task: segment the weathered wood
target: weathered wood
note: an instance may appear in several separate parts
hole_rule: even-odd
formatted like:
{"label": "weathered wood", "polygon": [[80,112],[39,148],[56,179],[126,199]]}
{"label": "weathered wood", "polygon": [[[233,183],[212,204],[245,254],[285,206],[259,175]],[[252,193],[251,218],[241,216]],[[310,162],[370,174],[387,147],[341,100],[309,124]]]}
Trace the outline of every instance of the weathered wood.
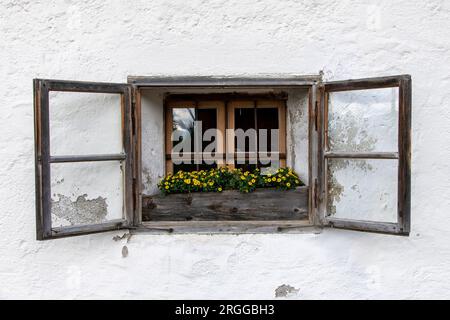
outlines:
{"label": "weathered wood", "polygon": [[286,92],[280,92],[258,93],[250,93],[232,92],[230,93],[219,93],[197,94],[169,94],[165,97],[166,101],[170,102],[175,101],[200,101],[198,102],[207,101],[221,101],[244,100],[287,100],[288,96]]}
{"label": "weathered wood", "polygon": [[[326,117],[328,101],[326,99],[328,93],[332,91],[339,91],[383,88],[390,87],[399,87],[399,111],[398,130],[399,134],[398,145],[398,152],[329,152],[325,152],[326,148],[325,144],[321,144],[322,151],[320,156],[319,163],[322,164],[324,169],[321,174],[323,182],[327,174],[326,160],[330,158],[336,158],[359,159],[363,158],[372,159],[399,159],[398,182],[398,202],[397,223],[389,223],[380,221],[372,222],[358,220],[327,217],[326,220],[329,225],[339,228],[350,229],[362,231],[390,233],[394,234],[409,235],[410,229],[410,190],[411,132],[411,79],[410,75],[400,75],[394,76],[330,82],[325,83],[325,89],[321,96],[325,100],[323,108]],[[322,211],[325,211],[327,192],[327,184],[325,180],[322,193],[326,196],[321,201]],[[323,125],[327,126],[326,120],[322,120]],[[326,141],[326,130],[323,134]]]}
{"label": "weathered wood", "polygon": [[283,191],[271,189],[259,189],[251,193],[243,193],[233,190],[225,191],[221,193],[207,192],[197,192],[186,194],[179,194],[147,196],[143,196],[143,221],[204,221],[213,220],[217,221],[248,220],[262,221],[263,220],[301,220],[308,219],[308,187],[298,187],[297,189],[288,191]]}
{"label": "weathered wood", "polygon": [[131,83],[141,87],[194,87],[215,88],[238,87],[244,88],[263,87],[307,87],[321,80],[321,75],[303,75],[305,76],[275,77],[238,77],[216,76],[203,76],[181,77],[135,76],[128,76],[128,83]]}
{"label": "weathered wood", "polygon": [[49,91],[57,91],[80,92],[84,92],[107,93],[113,93],[124,94],[128,91],[127,84],[113,83],[93,82],[75,81],[59,80],[47,79],[38,79],[42,84],[45,89]]}
{"label": "weathered wood", "polygon": [[51,162],[49,163],[55,163],[78,162],[86,162],[109,161],[117,161],[126,160],[127,156],[124,154],[102,154],[100,155],[84,155],[76,156],[78,155],[71,156],[73,155],[67,156],[51,156],[49,161]]}
{"label": "weathered wood", "polygon": [[380,233],[386,233],[391,234],[404,235],[404,231],[399,225],[398,223],[380,222],[364,221],[360,221],[348,219],[336,218],[328,218],[331,227],[347,229],[358,231],[366,231]]}
{"label": "weathered wood", "polygon": [[[51,238],[59,238],[71,236],[82,235],[110,231],[123,229],[132,228],[129,224],[127,220],[123,219],[117,219],[113,220],[107,221],[97,224],[68,226],[52,228],[52,233]],[[51,237],[47,237],[47,239]]]}
{"label": "weathered wood", "polygon": [[276,220],[272,221],[177,221],[173,222],[159,221],[144,222],[140,225],[130,231],[131,234],[189,234],[230,234],[253,233],[263,234],[268,233],[319,233],[323,230],[321,228],[313,225],[307,220],[293,221],[283,221]]}
{"label": "weathered wood", "polygon": [[327,152],[324,154],[326,158],[337,158],[358,159],[398,159],[399,155],[398,156],[398,152]]}
{"label": "weathered wood", "polygon": [[370,78],[356,79],[337,81],[325,82],[325,90],[328,92],[338,91],[359,90],[380,88],[397,87],[400,85],[400,81],[411,77],[408,75],[398,75],[394,76],[378,77]]}
{"label": "weathered wood", "polygon": [[137,88],[133,87],[133,146],[134,156],[133,161],[134,165],[133,172],[133,182],[134,204],[134,225],[139,225],[142,221],[142,133],[141,102],[141,91]]}
{"label": "weathered wood", "polygon": [[411,136],[412,100],[411,77],[403,77],[400,83],[399,94],[400,99],[399,112],[399,159],[398,182],[398,218],[402,233],[406,235],[410,234],[411,206]]}
{"label": "weathered wood", "polygon": [[318,118],[317,85],[313,85],[309,90],[308,95],[308,110],[309,114],[308,131],[308,163],[309,181],[308,185],[311,186],[309,194],[309,218],[311,223],[315,225],[320,225],[320,217],[318,209],[317,178],[318,180],[318,137],[319,133],[318,128],[319,127]]}
{"label": "weathered wood", "polygon": [[[131,85],[125,84],[120,84],[55,80],[41,79],[34,79],[34,88],[35,139],[36,183],[36,207],[37,239],[42,240],[61,236],[76,235],[86,233],[98,232],[115,228],[108,223],[77,228],[67,227],[52,229],[51,204],[51,177],[50,164],[61,162],[100,161],[117,160],[124,160],[124,177],[125,199],[124,207],[126,222],[120,226],[129,226],[133,224],[133,165],[132,160],[133,156],[132,129]],[[104,93],[117,93],[121,95],[122,128],[122,135],[124,154],[98,155],[50,156],[49,91],[93,92]]]}

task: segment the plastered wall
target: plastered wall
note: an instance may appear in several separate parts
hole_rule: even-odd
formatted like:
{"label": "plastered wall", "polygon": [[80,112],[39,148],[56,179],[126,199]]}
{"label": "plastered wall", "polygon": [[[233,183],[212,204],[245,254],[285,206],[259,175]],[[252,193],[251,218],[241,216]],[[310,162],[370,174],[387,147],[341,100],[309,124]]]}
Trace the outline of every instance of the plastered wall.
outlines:
{"label": "plastered wall", "polygon": [[[447,222],[450,205],[449,181],[450,101],[450,40],[448,36],[450,5],[448,1],[223,1],[134,1],[130,2],[80,1],[20,1],[0,0],[0,156],[0,298],[275,298],[403,298],[450,298],[450,228]],[[227,235],[138,235],[121,238],[124,232],[115,232],[43,242],[35,241],[32,82],[33,77],[80,80],[125,82],[127,75],[234,75],[277,74],[316,74],[323,69],[325,80],[331,80],[410,73],[413,80],[412,229],[410,237],[402,237],[327,229],[319,234]],[[98,136],[102,143],[111,143],[110,138]]]}

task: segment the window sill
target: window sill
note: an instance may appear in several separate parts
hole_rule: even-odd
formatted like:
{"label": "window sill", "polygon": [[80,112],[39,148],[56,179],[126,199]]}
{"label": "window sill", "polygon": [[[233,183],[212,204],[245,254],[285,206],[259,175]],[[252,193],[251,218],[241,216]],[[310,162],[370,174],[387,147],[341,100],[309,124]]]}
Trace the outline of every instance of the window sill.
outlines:
{"label": "window sill", "polygon": [[314,225],[307,221],[219,221],[185,221],[165,222],[145,222],[130,231],[133,234],[140,234],[144,233],[155,234],[264,234],[287,233],[312,233],[316,234],[321,233],[322,228]]}

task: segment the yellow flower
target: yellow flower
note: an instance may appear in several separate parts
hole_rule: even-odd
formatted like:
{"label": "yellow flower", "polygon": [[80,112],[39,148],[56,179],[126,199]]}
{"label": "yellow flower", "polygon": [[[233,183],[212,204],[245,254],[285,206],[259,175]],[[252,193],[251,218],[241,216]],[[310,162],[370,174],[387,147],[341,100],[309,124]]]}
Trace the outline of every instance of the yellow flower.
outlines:
{"label": "yellow flower", "polygon": [[168,187],[166,184],[165,189],[169,189],[169,185]]}
{"label": "yellow flower", "polygon": [[276,178],[274,177],[273,176],[272,181],[276,181]]}
{"label": "yellow flower", "polygon": [[246,176],[248,176],[249,172],[247,171],[243,174]]}
{"label": "yellow flower", "polygon": [[212,181],[208,183],[210,184],[208,185],[213,186],[214,184],[214,182]]}
{"label": "yellow flower", "polygon": [[245,180],[245,177],[243,176],[241,176],[241,180]]}
{"label": "yellow flower", "polygon": [[190,184],[191,182],[191,180],[190,179],[186,179],[183,181],[187,184]]}
{"label": "yellow flower", "polygon": [[299,180],[295,180],[295,181],[298,185],[300,183]]}
{"label": "yellow flower", "polygon": [[251,186],[252,184],[251,180],[250,182],[247,183]]}
{"label": "yellow flower", "polygon": [[278,177],[277,182],[281,182],[281,178],[280,180]]}
{"label": "yellow flower", "polygon": [[220,193],[222,190],[222,188],[220,187],[217,189]]}
{"label": "yellow flower", "polygon": [[287,184],[286,182],[286,186],[289,187],[292,185],[288,182]]}
{"label": "yellow flower", "polygon": [[257,181],[254,179],[252,179],[251,182],[254,183]]}

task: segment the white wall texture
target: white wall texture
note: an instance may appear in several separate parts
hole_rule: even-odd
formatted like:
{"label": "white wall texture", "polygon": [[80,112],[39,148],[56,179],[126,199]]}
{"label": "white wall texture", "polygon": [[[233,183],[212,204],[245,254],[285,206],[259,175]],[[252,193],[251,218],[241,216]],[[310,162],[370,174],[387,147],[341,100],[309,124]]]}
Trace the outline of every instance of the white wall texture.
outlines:
{"label": "white wall texture", "polygon": [[[450,207],[450,168],[447,159],[450,155],[450,107],[450,36],[450,2],[442,0],[418,1],[327,1],[323,0],[287,1],[206,0],[182,1],[87,1],[0,0],[0,180],[0,298],[273,298],[277,287],[284,284],[297,288],[288,297],[297,299],[318,298],[450,298],[450,231],[448,215]],[[316,74],[322,69],[327,80],[411,73],[413,82],[412,231],[410,237],[403,237],[326,229],[320,234],[230,235],[135,235],[128,241],[111,239],[123,231],[41,242],[35,240],[32,77],[81,80],[125,82],[127,75],[197,75]],[[124,244],[128,246],[128,257],[121,257]]]}

